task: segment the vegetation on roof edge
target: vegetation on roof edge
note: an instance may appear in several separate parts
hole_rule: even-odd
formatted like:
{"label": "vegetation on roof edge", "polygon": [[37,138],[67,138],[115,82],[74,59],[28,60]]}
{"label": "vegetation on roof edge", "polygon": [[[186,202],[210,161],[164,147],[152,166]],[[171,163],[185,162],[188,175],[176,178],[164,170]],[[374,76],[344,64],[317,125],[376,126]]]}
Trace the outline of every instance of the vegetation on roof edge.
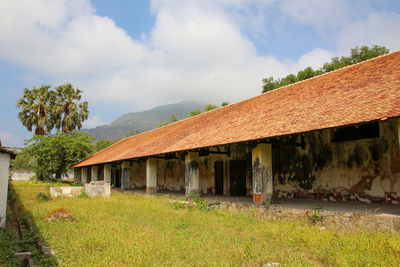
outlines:
{"label": "vegetation on roof edge", "polygon": [[297,75],[293,74],[290,74],[283,78],[276,78],[270,77],[262,79],[263,83],[262,93],[274,90],[287,85],[291,84],[314,77],[335,70],[367,60],[382,55],[386,54],[390,52],[387,48],[383,46],[374,45],[370,47],[364,45],[360,48],[357,46],[351,50],[350,56],[334,57],[330,60],[332,61],[323,64],[322,68],[315,70],[311,67],[307,67],[304,69],[299,71]]}

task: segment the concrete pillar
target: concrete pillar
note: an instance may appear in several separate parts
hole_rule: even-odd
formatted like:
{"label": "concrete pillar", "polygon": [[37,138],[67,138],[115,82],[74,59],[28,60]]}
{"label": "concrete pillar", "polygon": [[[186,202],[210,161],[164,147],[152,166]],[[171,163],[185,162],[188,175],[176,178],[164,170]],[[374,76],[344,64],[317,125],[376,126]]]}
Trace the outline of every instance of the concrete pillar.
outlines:
{"label": "concrete pillar", "polygon": [[76,183],[80,183],[81,181],[81,168],[74,168],[74,182]]}
{"label": "concrete pillar", "polygon": [[88,182],[88,172],[86,167],[82,167],[81,170],[81,182],[84,184]]}
{"label": "concrete pillar", "polygon": [[121,183],[121,187],[122,191],[126,191],[130,189],[130,177],[131,165],[129,161],[124,161],[122,164],[121,168],[122,170]]}
{"label": "concrete pillar", "polygon": [[10,155],[7,153],[2,153],[0,150],[0,229],[4,229],[6,224],[6,211],[7,205],[8,185],[9,168],[10,160]]}
{"label": "concrete pillar", "polygon": [[267,144],[261,143],[256,146],[252,151],[252,165],[253,187],[253,204],[263,204],[267,202],[271,203],[273,192],[273,188],[272,165],[272,144]]}
{"label": "concrete pillar", "polygon": [[186,195],[188,195],[193,192],[195,193],[199,193],[199,153],[197,152],[188,152],[188,153],[185,157],[185,185]]}
{"label": "concrete pillar", "polygon": [[104,181],[108,183],[111,183],[111,164],[105,164],[104,167]]}
{"label": "concrete pillar", "polygon": [[91,166],[91,181],[97,181],[98,179],[98,167],[96,166]]}
{"label": "concrete pillar", "polygon": [[157,189],[157,159],[152,158],[148,158],[146,162],[146,193],[150,194],[152,193],[156,193]]}

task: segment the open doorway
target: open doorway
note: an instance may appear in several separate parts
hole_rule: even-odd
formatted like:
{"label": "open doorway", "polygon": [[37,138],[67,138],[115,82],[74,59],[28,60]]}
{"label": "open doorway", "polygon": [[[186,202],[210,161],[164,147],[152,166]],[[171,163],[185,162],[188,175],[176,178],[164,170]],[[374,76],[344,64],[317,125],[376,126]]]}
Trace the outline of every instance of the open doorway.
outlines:
{"label": "open doorway", "polygon": [[215,185],[215,195],[223,195],[223,180],[224,176],[223,167],[223,162],[221,161],[216,161],[214,164]]}
{"label": "open doorway", "polygon": [[116,169],[115,172],[115,182],[114,187],[119,188],[121,187],[121,174],[120,169]]}
{"label": "open doorway", "polygon": [[230,171],[230,195],[233,196],[246,196],[247,191],[246,188],[246,160],[231,160],[229,169]]}

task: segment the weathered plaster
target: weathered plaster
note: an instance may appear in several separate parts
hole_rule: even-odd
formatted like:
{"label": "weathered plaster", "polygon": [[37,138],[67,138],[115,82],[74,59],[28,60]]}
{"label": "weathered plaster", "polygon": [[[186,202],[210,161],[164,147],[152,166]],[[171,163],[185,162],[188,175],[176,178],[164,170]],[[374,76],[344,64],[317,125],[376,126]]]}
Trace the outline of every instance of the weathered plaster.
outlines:
{"label": "weathered plaster", "polygon": [[253,186],[253,202],[256,204],[262,204],[267,201],[271,201],[273,193],[273,188],[272,165],[272,144],[258,144],[252,151],[252,164]]}
{"label": "weathered plaster", "polygon": [[103,172],[104,170],[103,178],[104,176],[104,181],[108,183],[111,183],[111,164],[106,164],[104,165],[104,169]]}
{"label": "weathered plaster", "polygon": [[146,162],[134,162],[133,166],[131,168],[131,178],[130,176],[131,182],[131,187],[134,189],[142,189],[146,188]]}
{"label": "weathered plaster", "polygon": [[81,170],[81,182],[83,183],[87,183],[88,181],[88,169],[86,167],[82,167]]}
{"label": "weathered plaster", "polygon": [[199,193],[199,153],[197,152],[188,152],[188,153],[185,157],[185,191],[187,195],[193,192],[197,193],[198,191]]}
{"label": "weathered plaster", "polygon": [[180,191],[184,192],[185,188],[185,164],[183,160],[175,159],[171,159],[167,160],[163,159],[159,159],[157,163],[157,175],[158,173],[157,187],[159,190]]}
{"label": "weathered plaster", "polygon": [[75,168],[74,171],[74,182],[79,183],[81,182],[81,168]]}
{"label": "weathered plaster", "polygon": [[91,181],[97,181],[98,179],[98,167],[96,166],[91,166]]}
{"label": "weathered plaster", "polygon": [[152,158],[148,158],[146,162],[146,192],[149,193],[155,193],[157,190],[157,159]]}
{"label": "weathered plaster", "polygon": [[129,190],[131,189],[130,185],[131,169],[131,163],[128,161],[123,161],[122,165],[121,166],[121,190],[124,191]]}
{"label": "weathered plaster", "polygon": [[[372,201],[396,202],[397,192],[399,192],[400,160],[398,133],[398,119],[389,119],[380,122],[380,138],[370,138],[350,141],[332,142],[333,129],[318,131],[305,134],[306,147],[278,147],[274,154],[279,156],[273,159],[275,192],[276,197],[311,197],[335,200],[358,200],[362,198],[366,198]],[[396,198],[391,198],[392,194],[396,194]],[[300,140],[298,135],[296,142]]]}
{"label": "weathered plaster", "polygon": [[10,156],[8,153],[4,153],[0,152],[0,229],[1,229],[5,228],[6,220],[7,197],[8,191],[8,180],[9,172]]}

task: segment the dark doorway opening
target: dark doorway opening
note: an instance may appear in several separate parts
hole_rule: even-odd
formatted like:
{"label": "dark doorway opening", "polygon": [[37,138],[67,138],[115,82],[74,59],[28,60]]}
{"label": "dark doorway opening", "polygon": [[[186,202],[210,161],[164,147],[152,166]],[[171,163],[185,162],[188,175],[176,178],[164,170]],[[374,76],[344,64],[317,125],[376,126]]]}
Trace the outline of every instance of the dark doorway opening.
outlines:
{"label": "dark doorway opening", "polygon": [[215,183],[215,195],[223,195],[223,173],[223,162],[221,161],[216,161],[214,165]]}
{"label": "dark doorway opening", "polygon": [[121,187],[121,174],[120,169],[116,169],[115,174],[115,187],[117,187],[117,188]]}
{"label": "dark doorway opening", "polygon": [[233,196],[246,196],[246,161],[244,160],[231,160],[229,169],[230,171],[230,195]]}

